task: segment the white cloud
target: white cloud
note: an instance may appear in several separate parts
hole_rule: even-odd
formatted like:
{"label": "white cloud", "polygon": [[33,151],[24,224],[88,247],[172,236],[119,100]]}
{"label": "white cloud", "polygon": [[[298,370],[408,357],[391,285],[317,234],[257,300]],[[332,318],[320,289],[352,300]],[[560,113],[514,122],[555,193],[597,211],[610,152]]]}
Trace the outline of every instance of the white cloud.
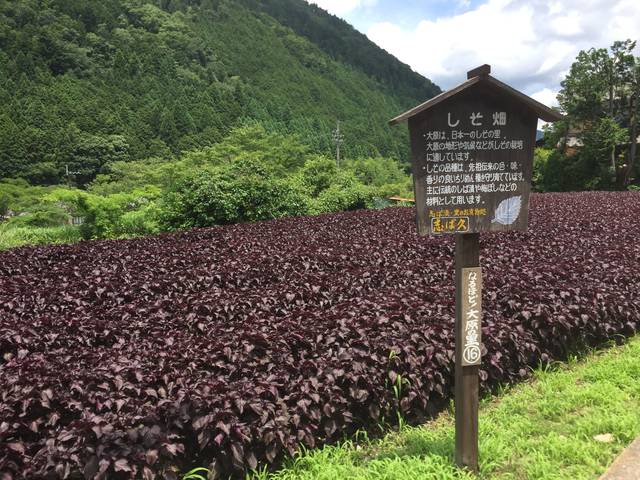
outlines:
{"label": "white cloud", "polygon": [[[550,107],[557,107],[558,105],[557,97],[558,91],[547,88],[543,88],[543,89],[529,95],[534,99]],[[538,129],[541,130],[547,123],[542,120],[538,120]]]}
{"label": "white cloud", "polygon": [[640,36],[640,2],[632,0],[558,0],[551,2],[545,0],[489,0],[483,4],[461,14],[420,21],[415,28],[409,30],[388,22],[374,24],[367,32],[368,37],[422,74],[432,79],[445,90],[466,79],[465,71],[485,63],[491,64],[493,73],[499,78],[530,94],[536,94],[544,103],[553,105],[555,94],[560,88],[559,84],[579,51],[593,47],[609,47],[615,40],[636,39]]}
{"label": "white cloud", "polygon": [[366,7],[375,5],[378,0],[309,0],[309,3],[313,3],[333,14],[339,16],[343,16],[361,7]]}
{"label": "white cloud", "polygon": [[550,107],[554,107],[558,106],[557,96],[558,92],[549,88],[545,88],[529,95],[536,100]]}

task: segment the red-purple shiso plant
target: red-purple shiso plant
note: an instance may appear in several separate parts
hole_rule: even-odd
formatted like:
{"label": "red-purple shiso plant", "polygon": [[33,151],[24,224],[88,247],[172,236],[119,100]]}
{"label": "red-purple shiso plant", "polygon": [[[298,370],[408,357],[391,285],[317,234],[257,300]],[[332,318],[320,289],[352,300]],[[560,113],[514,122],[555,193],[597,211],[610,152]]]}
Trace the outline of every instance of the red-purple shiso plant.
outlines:
{"label": "red-purple shiso plant", "polygon": [[[87,242],[75,245],[16,249],[0,253],[0,472],[3,478],[174,478],[188,467],[211,464],[219,474],[238,474],[262,462],[275,464],[302,445],[313,447],[395,419],[396,412],[415,422],[435,413],[452,395],[454,299],[452,238],[417,237],[412,209],[385,209],[214,228],[128,241]],[[519,381],[538,363],[563,358],[575,348],[635,334],[640,316],[640,193],[584,193],[533,195],[529,232],[481,235],[481,262],[485,270],[482,387],[485,392],[500,383]],[[400,396],[394,394],[392,386],[400,374],[406,380]]]}

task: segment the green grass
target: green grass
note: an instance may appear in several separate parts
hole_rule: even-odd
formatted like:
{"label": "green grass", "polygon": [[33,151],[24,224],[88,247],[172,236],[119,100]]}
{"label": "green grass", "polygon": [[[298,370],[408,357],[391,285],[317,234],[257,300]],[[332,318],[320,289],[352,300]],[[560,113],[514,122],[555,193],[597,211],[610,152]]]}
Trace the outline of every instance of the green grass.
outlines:
{"label": "green grass", "polygon": [[[561,480],[596,479],[625,447],[640,433],[640,337],[630,340],[626,345],[592,353],[581,360],[572,359],[566,364],[557,364],[554,368],[535,372],[533,380],[506,390],[502,394],[483,400],[480,410],[480,477],[453,467],[454,431],[452,411],[445,412],[434,421],[421,427],[406,427],[374,442],[351,442],[302,453],[288,462],[283,469],[271,474],[265,472],[254,474],[254,480],[273,480],[338,479],[351,480],[382,479],[394,480],[425,479],[530,479]],[[600,442],[593,438],[601,434],[612,434],[614,439],[610,443]]]}
{"label": "green grass", "polygon": [[81,236],[78,227],[70,226],[48,227],[19,227],[0,225],[0,251],[16,247],[28,245],[42,245],[60,243],[73,243],[81,240]]}

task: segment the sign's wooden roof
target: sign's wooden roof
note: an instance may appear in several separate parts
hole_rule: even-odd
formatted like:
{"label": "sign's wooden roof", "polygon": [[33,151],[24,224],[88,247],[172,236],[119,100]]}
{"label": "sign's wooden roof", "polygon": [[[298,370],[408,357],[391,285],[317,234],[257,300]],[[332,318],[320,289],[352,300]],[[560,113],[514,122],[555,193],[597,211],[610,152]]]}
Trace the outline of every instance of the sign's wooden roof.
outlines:
{"label": "sign's wooden roof", "polygon": [[563,119],[563,115],[504,83],[489,75],[490,69],[489,65],[484,65],[468,72],[468,80],[465,82],[449,90],[438,95],[402,114],[392,119],[389,123],[393,125],[400,123],[439,104],[452,97],[476,85],[483,85],[495,91],[503,96],[511,98],[514,101],[519,102],[536,114],[542,120],[548,122],[553,122]]}

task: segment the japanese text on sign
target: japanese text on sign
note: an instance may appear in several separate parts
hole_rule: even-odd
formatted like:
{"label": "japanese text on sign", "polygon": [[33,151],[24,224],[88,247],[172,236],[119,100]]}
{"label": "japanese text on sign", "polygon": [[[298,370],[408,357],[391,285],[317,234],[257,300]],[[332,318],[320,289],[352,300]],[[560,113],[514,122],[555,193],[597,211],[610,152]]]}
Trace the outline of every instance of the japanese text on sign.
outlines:
{"label": "japanese text on sign", "polygon": [[481,354],[481,315],[482,313],[481,302],[482,280],[481,267],[462,268],[462,320],[463,324],[462,329],[463,342],[462,349],[462,366],[471,366],[480,364]]}
{"label": "japanese text on sign", "polygon": [[[473,111],[465,113],[446,112],[446,124],[438,128],[434,125],[421,132],[422,149],[422,160],[418,176],[424,192],[424,202],[430,222],[430,233],[464,233],[470,231],[477,219],[483,218],[504,226],[514,224],[520,215],[516,208],[522,206],[522,192],[528,183],[521,155],[512,155],[518,152],[523,152],[527,146],[523,138],[515,138],[521,130],[510,128],[508,112],[502,111]],[[488,200],[496,194],[510,201],[503,208],[512,207],[508,215],[496,215],[494,202]],[[474,212],[468,218],[464,215],[436,222],[433,218],[450,217],[444,212],[469,209]],[[483,214],[474,213],[482,210]]]}

